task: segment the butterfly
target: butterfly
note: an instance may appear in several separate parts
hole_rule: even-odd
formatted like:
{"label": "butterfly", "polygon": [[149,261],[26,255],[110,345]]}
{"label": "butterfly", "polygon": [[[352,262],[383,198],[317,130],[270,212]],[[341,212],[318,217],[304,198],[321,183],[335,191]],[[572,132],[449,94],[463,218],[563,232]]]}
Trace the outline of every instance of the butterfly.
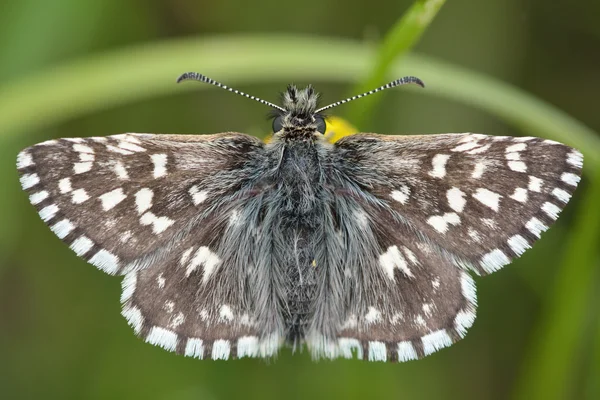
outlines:
{"label": "butterfly", "polygon": [[314,358],[356,358],[373,361],[403,361],[422,358],[463,338],[475,320],[476,294],[472,274],[486,275],[498,270],[526,251],[557,218],[581,179],[582,153],[558,142],[532,137],[511,137],[464,133],[415,136],[391,136],[369,133],[350,135],[330,144],[324,137],[327,121],[322,111],[381,90],[409,83],[425,86],[418,78],[408,76],[366,93],[317,109],[318,95],[312,87],[287,86],[282,107],[237,91],[197,73],[185,73],[178,81],[195,80],[215,85],[270,106],[274,109],[273,136],[269,144],[247,134],[230,132],[210,135],[165,135],[130,133],[111,136],[49,140],[20,151],[17,161],[21,184],[46,225],[78,255],[108,274],[122,276],[122,313],[137,335],[148,342],[174,352],[202,359],[232,359],[244,357],[274,357],[284,344],[295,349],[306,346]]}

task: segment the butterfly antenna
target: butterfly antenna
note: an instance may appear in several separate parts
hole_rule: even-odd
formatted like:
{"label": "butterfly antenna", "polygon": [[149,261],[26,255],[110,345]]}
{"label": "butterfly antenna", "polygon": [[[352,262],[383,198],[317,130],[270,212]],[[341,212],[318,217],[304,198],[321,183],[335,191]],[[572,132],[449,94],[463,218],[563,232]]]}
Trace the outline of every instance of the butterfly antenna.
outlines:
{"label": "butterfly antenna", "polygon": [[199,73],[193,72],[183,73],[177,80],[177,83],[188,80],[194,80],[210,84],[229,91],[243,96],[259,102],[266,105],[279,110],[283,112],[287,112],[284,108],[272,103],[261,99],[238,90],[234,89],[214,80],[203,75]]}
{"label": "butterfly antenna", "polygon": [[412,76],[409,76],[398,79],[380,87],[364,93],[357,95],[351,97],[331,104],[316,110],[316,114],[326,110],[348,102],[370,95],[383,90],[407,84],[416,84],[424,88],[425,86],[423,82],[419,78]]}

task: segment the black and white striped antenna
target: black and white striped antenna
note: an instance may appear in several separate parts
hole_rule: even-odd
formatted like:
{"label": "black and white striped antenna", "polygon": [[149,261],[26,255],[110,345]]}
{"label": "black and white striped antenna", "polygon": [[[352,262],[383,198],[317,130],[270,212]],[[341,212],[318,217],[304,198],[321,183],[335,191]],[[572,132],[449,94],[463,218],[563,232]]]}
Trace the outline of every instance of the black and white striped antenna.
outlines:
{"label": "black and white striped antenna", "polygon": [[187,80],[194,80],[210,84],[243,96],[259,102],[266,105],[284,112],[288,111],[277,105],[267,101],[261,99],[238,90],[232,88],[218,82],[199,73],[195,72],[189,72],[183,74],[177,79],[177,83]]}
{"label": "black and white striped antenna", "polygon": [[398,79],[380,87],[364,93],[357,95],[351,97],[331,104],[327,106],[320,108],[315,112],[318,113],[337,106],[375,93],[386,89],[391,88],[402,85],[409,84],[416,84],[424,88],[425,86],[423,82],[419,78],[412,76],[409,76]]}

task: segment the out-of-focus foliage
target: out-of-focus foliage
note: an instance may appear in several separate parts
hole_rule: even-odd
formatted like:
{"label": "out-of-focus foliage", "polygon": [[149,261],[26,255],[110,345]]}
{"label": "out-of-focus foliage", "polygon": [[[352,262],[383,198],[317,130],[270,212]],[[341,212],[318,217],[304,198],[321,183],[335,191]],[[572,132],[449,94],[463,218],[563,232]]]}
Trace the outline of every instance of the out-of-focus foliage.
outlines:
{"label": "out-of-focus foliage", "polygon": [[[600,88],[599,1],[488,0],[480,1],[401,0],[372,3],[355,0],[309,0],[299,3],[260,1],[241,5],[231,1],[195,2],[187,0],[143,2],[126,1],[4,0],[0,17],[0,176],[3,189],[0,203],[0,398],[51,399],[176,399],[270,398],[537,399],[600,398],[600,280],[599,268],[600,200],[600,120],[596,98]],[[425,79],[427,90],[394,89],[380,94],[367,114],[358,99],[351,107],[330,110],[348,116],[348,122],[331,117],[332,141],[342,132],[353,132],[352,123],[369,132],[391,133],[478,132],[503,135],[535,134],[578,146],[585,154],[583,183],[555,226],[519,260],[494,275],[477,280],[479,299],[478,319],[466,338],[452,347],[419,361],[393,365],[342,360],[314,363],[306,352],[293,355],[286,349],[273,364],[251,359],[223,362],[190,360],[139,341],[120,315],[120,280],[103,274],[76,257],[41,222],[20,189],[14,164],[17,152],[25,146],[54,137],[105,135],[124,132],[205,133],[236,130],[263,136],[270,128],[264,106],[229,93],[192,85],[176,86],[176,75],[193,69],[272,102],[287,83],[313,83],[327,104],[346,96],[351,88],[410,73]],[[404,54],[411,48],[419,54]]]}

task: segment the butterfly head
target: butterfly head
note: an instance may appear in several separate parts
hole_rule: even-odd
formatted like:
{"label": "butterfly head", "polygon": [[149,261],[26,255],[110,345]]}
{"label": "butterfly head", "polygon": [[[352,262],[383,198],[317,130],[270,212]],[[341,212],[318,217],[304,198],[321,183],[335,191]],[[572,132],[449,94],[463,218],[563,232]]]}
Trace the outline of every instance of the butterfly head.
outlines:
{"label": "butterfly head", "polygon": [[310,139],[325,133],[326,125],[324,117],[317,112],[317,106],[319,95],[310,85],[304,89],[300,89],[293,85],[289,85],[283,95],[283,110],[277,109],[275,111],[273,123],[273,131],[275,135],[284,138],[303,138]]}

